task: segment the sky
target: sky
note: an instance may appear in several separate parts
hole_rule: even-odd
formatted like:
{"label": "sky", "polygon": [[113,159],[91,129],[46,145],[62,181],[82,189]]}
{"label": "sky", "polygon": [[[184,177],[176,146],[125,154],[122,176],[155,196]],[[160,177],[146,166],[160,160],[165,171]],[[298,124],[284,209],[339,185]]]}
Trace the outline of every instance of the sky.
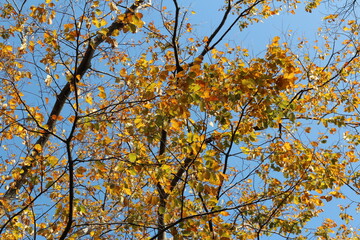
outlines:
{"label": "sky", "polygon": [[[262,52],[273,37],[277,36],[284,37],[289,37],[289,30],[291,30],[292,35],[298,37],[304,37],[311,38],[315,37],[317,29],[323,24],[321,20],[325,15],[326,9],[316,9],[311,13],[306,12],[304,5],[299,5],[295,15],[290,13],[284,12],[278,15],[273,16],[267,19],[264,19],[262,23],[257,23],[248,27],[248,28],[241,32],[235,28],[225,39],[229,40],[241,45],[243,47],[254,51],[255,54]],[[207,1],[206,11],[204,11],[203,0],[192,1],[191,6],[195,9],[199,9],[193,17],[196,22],[201,26],[206,26],[204,32],[208,31],[209,33],[218,25],[221,14],[223,13],[217,10],[222,6],[218,3],[223,1],[211,0]]]}
{"label": "sky", "polygon": [[[249,48],[251,56],[261,55],[273,37],[278,36],[285,38],[292,38],[295,40],[299,37],[308,39],[311,41],[317,39],[316,31],[322,24],[321,20],[325,15],[326,9],[318,9],[310,13],[305,12],[303,7],[300,6],[295,15],[285,13],[278,16],[274,16],[267,19],[262,23],[258,23],[248,28],[241,32],[234,28],[225,39],[224,42],[233,42],[240,45],[244,48]],[[196,14],[190,16],[199,27],[196,27],[197,31],[201,31],[200,35],[212,32],[219,22],[220,15],[218,10],[221,4],[219,4],[220,0],[183,0],[185,1],[180,1],[182,6],[191,6],[195,9],[199,9]],[[336,201],[328,203],[324,209],[324,213],[309,223],[309,227],[315,227],[319,225],[325,217],[333,217],[338,218],[336,213],[337,205],[342,202]],[[351,190],[346,194],[348,194],[355,199],[356,195],[355,196]],[[275,238],[268,238],[261,238],[264,239],[276,239]],[[205,1],[207,5],[203,5]]]}
{"label": "sky", "polygon": [[[295,15],[288,13],[283,13],[266,19],[261,23],[254,24],[241,32],[237,29],[231,31],[224,42],[229,41],[238,44],[244,48],[248,48],[250,55],[256,56],[262,54],[273,37],[279,36],[284,40],[290,39],[295,42],[299,39],[307,39],[310,43],[319,39],[317,32],[319,28],[324,26],[323,18],[328,14],[330,10],[324,6],[320,6],[311,13],[305,11],[305,6],[300,4]],[[345,195],[349,197],[348,199],[334,199],[326,204],[323,208],[323,212],[317,217],[313,219],[307,224],[307,228],[313,229],[321,225],[325,218],[330,218],[339,224],[347,224],[339,218],[339,205],[345,205],[353,200],[355,201],[360,197],[347,187],[343,187],[342,190]],[[215,9],[219,9],[219,1],[213,0],[209,0],[208,3],[207,11],[198,11],[194,17],[201,27],[201,25],[207,26],[205,30],[209,30],[208,25],[212,30],[218,25],[220,13]],[[348,209],[354,216],[354,221],[347,225],[359,229],[360,227],[360,215],[355,210],[356,204]],[[203,0],[192,1],[193,7],[201,9],[203,6]],[[275,240],[279,238],[275,236],[269,237],[263,236],[261,240]],[[343,134],[340,131],[339,135]]]}

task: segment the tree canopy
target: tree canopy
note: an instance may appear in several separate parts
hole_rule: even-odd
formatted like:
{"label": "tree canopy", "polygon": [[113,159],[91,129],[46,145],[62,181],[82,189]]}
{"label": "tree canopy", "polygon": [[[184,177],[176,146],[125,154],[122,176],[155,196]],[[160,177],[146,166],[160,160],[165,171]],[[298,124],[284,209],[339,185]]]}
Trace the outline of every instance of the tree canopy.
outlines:
{"label": "tree canopy", "polygon": [[[360,64],[357,10],[357,1],[238,0],[212,1],[144,0],[35,0],[9,0],[0,4],[0,154],[0,211],[1,215],[0,234],[1,239],[237,239],[264,239],[268,236],[278,239],[354,239],[359,236],[360,226],[355,220],[359,202],[356,198],[360,191],[358,146],[360,142],[359,82],[357,78]],[[229,39],[230,34],[245,33],[260,24],[283,14],[297,14],[300,8],[312,15],[319,6],[328,13],[318,17],[323,26],[307,37],[279,33],[257,49],[248,49],[240,44],[241,39]],[[217,12],[210,23],[198,21],[197,15],[205,14],[211,9]],[[325,211],[334,211],[331,217],[321,217]],[[330,204],[341,202],[336,209]],[[258,38],[269,37],[259,32]]]}

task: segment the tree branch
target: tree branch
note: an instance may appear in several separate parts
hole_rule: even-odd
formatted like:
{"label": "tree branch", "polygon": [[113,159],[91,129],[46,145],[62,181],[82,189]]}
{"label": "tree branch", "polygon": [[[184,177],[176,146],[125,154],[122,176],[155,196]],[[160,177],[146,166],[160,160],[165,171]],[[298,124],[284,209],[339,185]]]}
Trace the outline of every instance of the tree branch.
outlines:
{"label": "tree branch", "polygon": [[[53,131],[57,121],[57,118],[52,116],[59,116],[63,108],[63,107],[71,92],[71,84],[75,81],[79,81],[91,66],[91,62],[95,52],[96,48],[104,41],[106,37],[111,36],[115,30],[119,30],[125,27],[126,23],[116,20],[108,27],[106,36],[100,33],[98,33],[94,39],[89,42],[87,49],[78,67],[77,67],[72,79],[64,86],[59,95],[57,95],[56,101],[53,107],[47,122],[48,131],[38,138],[35,144],[39,144],[43,150],[50,136],[50,132]],[[26,177],[29,171],[32,167],[36,159],[40,154],[40,152],[34,149],[30,154],[31,160],[30,164],[22,166],[22,171],[21,176],[10,185],[9,188],[4,195],[4,197],[9,198],[15,198],[17,190],[21,188],[26,181]],[[145,0],[136,0],[131,7],[128,8],[125,12],[125,14],[134,14],[137,9]],[[81,78],[77,78],[78,75]]]}

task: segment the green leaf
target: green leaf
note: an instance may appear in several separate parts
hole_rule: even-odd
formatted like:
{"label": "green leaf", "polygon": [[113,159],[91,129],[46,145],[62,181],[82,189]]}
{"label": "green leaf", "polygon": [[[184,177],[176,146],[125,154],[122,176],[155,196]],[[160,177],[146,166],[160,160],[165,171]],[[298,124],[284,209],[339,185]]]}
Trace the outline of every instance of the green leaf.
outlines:
{"label": "green leaf", "polygon": [[131,153],[130,152],[129,157],[130,162],[135,162],[137,158],[137,155],[135,153]]}
{"label": "green leaf", "polygon": [[165,212],[165,208],[163,207],[159,207],[158,211],[160,214],[164,214]]}

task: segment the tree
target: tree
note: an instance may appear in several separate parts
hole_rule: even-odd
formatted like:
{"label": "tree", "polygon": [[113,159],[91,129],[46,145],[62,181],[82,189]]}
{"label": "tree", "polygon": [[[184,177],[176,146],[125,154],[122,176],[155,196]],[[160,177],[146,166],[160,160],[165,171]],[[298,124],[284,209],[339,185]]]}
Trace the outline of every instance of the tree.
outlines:
{"label": "tree", "polygon": [[[212,30],[193,23],[196,15],[190,4],[182,6],[183,1],[108,0],[19,2],[14,0],[1,4],[1,23],[0,64],[2,84],[0,88],[1,116],[1,239],[35,239],[41,236],[47,239],[177,239],[258,239],[271,234],[280,239],[336,238],[341,239],[360,237],[351,224],[354,216],[348,213],[359,204],[355,200],[346,198],[359,193],[358,152],[360,118],[357,73],[359,66],[358,27],[355,11],[357,3],[343,3],[323,18],[325,26],[319,30],[320,39],[314,43],[304,39],[294,40],[277,37],[271,39],[264,54],[251,57],[250,51],[226,39],[231,31],[245,31],[271,16],[288,12],[296,15],[298,5],[310,13],[321,4],[316,0],[302,4],[297,1],[277,1],[263,0],[225,1],[218,13],[219,21]],[[313,229],[306,224],[315,218],[335,199],[345,199],[339,209],[339,219],[327,218]],[[203,1],[201,11],[206,11],[208,1]]]}

